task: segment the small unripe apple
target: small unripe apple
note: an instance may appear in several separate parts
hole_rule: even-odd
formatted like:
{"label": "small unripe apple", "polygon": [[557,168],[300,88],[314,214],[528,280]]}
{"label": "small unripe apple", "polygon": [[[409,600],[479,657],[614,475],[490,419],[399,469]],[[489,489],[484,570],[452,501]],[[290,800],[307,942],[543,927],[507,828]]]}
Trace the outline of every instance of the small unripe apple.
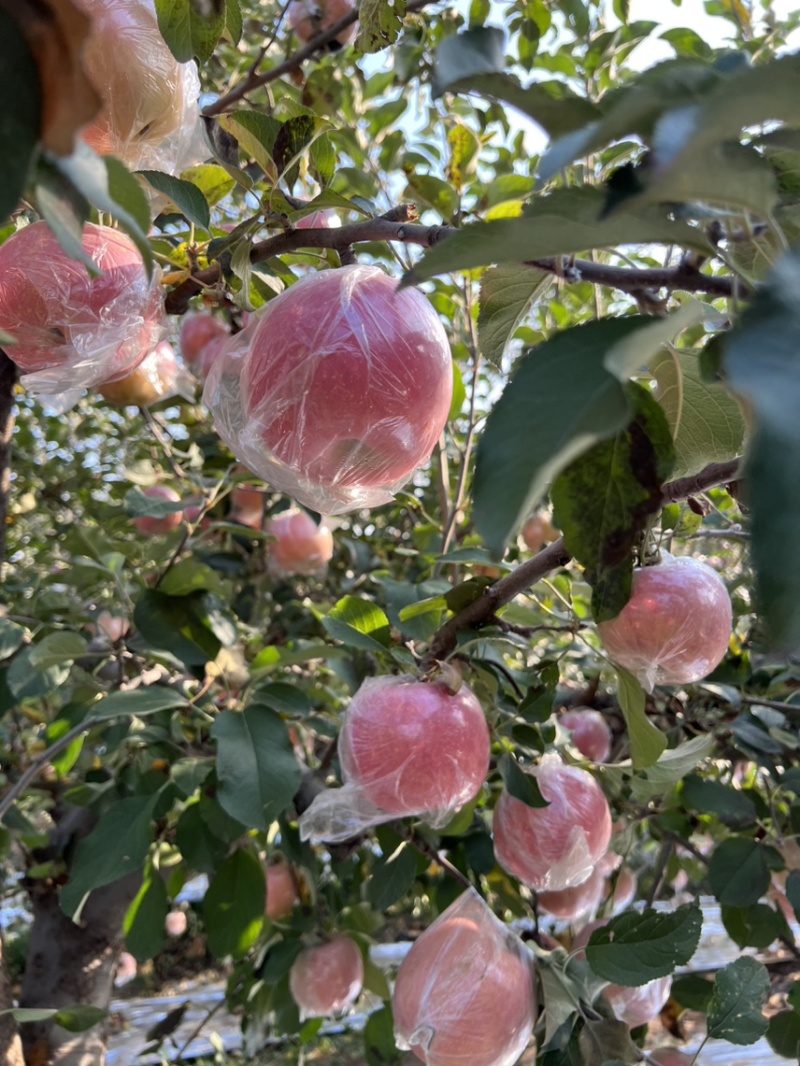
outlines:
{"label": "small unripe apple", "polygon": [[[274,569],[280,573],[306,575],[316,573],[332,558],[334,545],[331,531],[324,525],[319,525],[305,512],[293,509],[272,517],[266,532],[275,539],[268,547],[270,560]],[[261,501],[263,509],[263,495]]]}
{"label": "small unripe apple", "polygon": [[167,915],[165,919],[165,929],[168,936],[176,938],[184,935],[187,928],[187,916],[185,911],[181,910],[172,910]]}
{"label": "small unripe apple", "polygon": [[178,365],[173,348],[168,342],[162,341],[129,375],[114,382],[100,385],[98,391],[108,403],[120,407],[131,406],[148,407],[162,399],[173,394],[178,374]]}
{"label": "small unripe apple", "polygon": [[82,233],[82,247],[103,273],[91,278],[85,265],[68,257],[46,222],[37,222],[18,231],[0,247],[0,328],[13,336],[15,343],[7,347],[8,355],[30,379],[22,381],[42,392],[57,393],[117,380],[129,374],[157,344],[163,329],[163,309],[157,269],[149,280],[139,250],[125,232],[88,223]]}
{"label": "small unripe apple", "polygon": [[362,954],[357,944],[348,936],[338,936],[327,943],[304,949],[295,960],[290,970],[289,983],[290,991],[299,1008],[301,1020],[317,1017],[328,1017],[345,1011],[358,997],[363,986],[364,970]]}
{"label": "small unripe apple", "polygon": [[159,31],[156,13],[151,0],[79,0],[78,5],[92,18],[92,26],[82,56],[89,77],[101,96],[104,105],[100,115],[82,130],[81,137],[99,154],[114,154],[132,169],[151,168],[156,161],[166,162],[157,154],[168,138],[177,139],[182,127],[188,137],[198,119],[199,80],[194,63],[181,64],[176,61]]}
{"label": "small unripe apple", "polygon": [[218,432],[241,461],[275,487],[320,513],[331,514],[386,502],[429,457],[447,420],[452,395],[452,362],[446,334],[431,304],[414,288],[398,290],[396,282],[376,267],[354,265],[310,274],[264,306],[242,332],[229,340],[211,368],[203,396],[213,414]]}
{"label": "small unripe apple", "polygon": [[607,721],[601,713],[593,710],[576,709],[560,714],[559,721],[572,735],[572,743],[582,755],[593,762],[604,763],[610,758],[612,739],[612,733]]}
{"label": "small unripe apple", "polygon": [[[301,42],[306,43],[335,24],[355,9],[355,0],[292,0],[288,10],[290,27]],[[335,51],[352,42],[357,34],[357,25],[355,21],[325,46],[331,51]]]}
{"label": "small unripe apple", "polygon": [[598,636],[612,659],[637,677],[644,687],[651,691],[656,684],[686,684],[704,679],[719,663],[727,652],[732,626],[731,602],[723,581],[713,569],[693,557],[676,557],[665,554],[661,563],[634,570],[632,596],[619,615],[598,625]]}
{"label": "small unripe apple", "polygon": [[600,905],[605,894],[607,883],[599,868],[595,868],[583,882],[576,886],[556,891],[545,891],[537,894],[537,906],[546,913],[558,919],[571,921],[588,915],[593,917]]}
{"label": "small unripe apple", "polygon": [[534,514],[526,521],[521,530],[521,537],[528,550],[535,553],[539,551],[545,546],[557,540],[560,534],[546,515],[540,514]]}
{"label": "small unripe apple", "polygon": [[289,916],[299,899],[294,876],[288,862],[283,861],[270,865],[266,869],[266,905],[265,912],[270,921],[281,921]]}
{"label": "small unripe apple", "polygon": [[125,985],[135,978],[138,970],[138,965],[133,955],[127,952],[122,952],[119,956],[116,964],[114,976],[114,986],[119,987]]}
{"label": "small unripe apple", "polygon": [[[167,534],[177,528],[183,520],[183,512],[175,511],[160,518],[144,516],[134,519],[134,525],[138,532],[144,536],[155,536]],[[154,499],[158,499],[176,503],[180,501],[180,495],[170,487],[161,485],[155,485],[142,490],[145,495]]]}
{"label": "small unripe apple", "polygon": [[179,338],[180,351],[185,363],[193,369],[201,357],[205,349],[212,340],[226,340],[230,334],[223,322],[211,314],[203,312],[186,313],[181,322]]}
{"label": "small unripe apple", "polygon": [[606,797],[591,774],[579,768],[567,765],[556,755],[546,755],[532,771],[543,797],[550,802],[544,807],[530,807],[503,789],[494,811],[493,830],[495,855],[501,866],[535,891],[557,891],[581,885],[607,850],[611,834],[611,815]]}
{"label": "small unripe apple", "polygon": [[426,813],[438,822],[475,797],[485,781],[489,766],[490,738],[485,716],[479,701],[464,684],[455,695],[443,683],[423,683],[407,676],[366,679],[350,703],[339,739],[339,756],[346,781],[359,787],[368,802],[392,817]]}
{"label": "small unripe apple", "polygon": [[409,1050],[427,1066],[504,1066],[516,1062],[530,1039],[535,1015],[532,964],[522,944],[490,914],[472,917],[465,912],[460,898],[416,940],[399,969],[392,1000],[397,1047]]}

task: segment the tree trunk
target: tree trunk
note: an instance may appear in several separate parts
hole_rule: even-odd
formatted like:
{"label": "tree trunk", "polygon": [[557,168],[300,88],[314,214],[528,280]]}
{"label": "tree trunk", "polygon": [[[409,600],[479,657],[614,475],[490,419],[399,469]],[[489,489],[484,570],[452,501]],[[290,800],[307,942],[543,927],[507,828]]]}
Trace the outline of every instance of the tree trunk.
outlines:
{"label": "tree trunk", "polygon": [[[75,924],[60,909],[58,887],[50,882],[35,884],[31,893],[33,922],[20,1002],[21,1006],[32,1008],[62,1008],[83,1004],[107,1009],[111,998],[115,965],[123,944],[122,927],[124,916],[141,885],[141,873],[137,872],[91,893],[83,909],[80,925]],[[101,1066],[105,1061],[108,1024],[102,1023],[84,1032],[72,1033],[50,1022],[23,1025],[23,1043],[27,1066]],[[54,841],[54,851],[69,850],[66,839],[86,835],[94,820],[87,810],[70,811],[58,825],[56,836],[61,838],[61,846]]]}
{"label": "tree trunk", "polygon": [[[24,1066],[22,1047],[16,1021],[9,1015],[0,1013],[0,1062],[5,1066]],[[3,955],[4,946],[2,936],[0,936],[0,1012],[10,1009],[14,1006],[11,985]]]}

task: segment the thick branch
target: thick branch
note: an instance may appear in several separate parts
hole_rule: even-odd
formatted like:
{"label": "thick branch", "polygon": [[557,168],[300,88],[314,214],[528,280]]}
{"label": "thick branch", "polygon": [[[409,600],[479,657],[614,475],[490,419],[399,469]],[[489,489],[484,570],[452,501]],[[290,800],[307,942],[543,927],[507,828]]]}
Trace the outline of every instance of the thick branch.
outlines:
{"label": "thick branch", "polygon": [[663,289],[678,291],[703,293],[715,297],[731,298],[736,292],[742,298],[749,292],[744,285],[732,277],[708,275],[689,265],[682,264],[673,268],[637,268],[621,267],[585,260],[574,260],[566,267],[555,258],[529,261],[526,265],[557,275],[561,274],[568,283],[586,281],[632,294]]}
{"label": "thick branch", "polygon": [[[258,74],[255,70],[251,70],[243,81],[203,110],[202,115],[208,118],[222,114],[248,94],[298,69],[302,64],[328,45],[357,20],[358,16],[357,8],[353,10],[327,29],[314,37],[305,45],[281,63],[262,74]],[[410,0],[407,6],[407,12],[415,12],[426,6],[432,0]]]}
{"label": "thick branch", "polygon": [[[491,622],[499,609],[554,570],[567,564],[572,558],[564,546],[563,537],[559,539],[518,567],[504,578],[487,587],[482,595],[445,623],[435,634],[425,657],[425,661],[443,660],[456,649],[459,632],[468,629],[478,629]],[[726,463],[711,464],[698,474],[663,485],[662,500],[664,504],[678,501],[731,481],[737,476],[741,460],[736,459]]]}

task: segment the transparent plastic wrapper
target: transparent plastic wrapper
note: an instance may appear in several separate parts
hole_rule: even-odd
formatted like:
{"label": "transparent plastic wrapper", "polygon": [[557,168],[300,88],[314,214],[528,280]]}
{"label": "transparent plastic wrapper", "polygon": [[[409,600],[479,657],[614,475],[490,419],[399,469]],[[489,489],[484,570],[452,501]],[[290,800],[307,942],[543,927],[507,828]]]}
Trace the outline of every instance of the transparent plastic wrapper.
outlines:
{"label": "transparent plastic wrapper", "polygon": [[655,565],[635,569],[633,577],[633,589],[631,599],[616,618],[600,623],[597,628],[599,638],[612,659],[635,676],[648,692],[659,684],[686,684],[702,680],[721,662],[727,652],[732,628],[731,602],[724,582],[711,567],[692,557],[677,557],[662,552],[662,561]]}
{"label": "transparent plastic wrapper", "polygon": [[[100,155],[111,154],[122,160],[131,170],[154,170],[174,174],[204,160],[209,154],[205,145],[199,112],[200,82],[195,62],[177,63],[159,31],[153,0],[78,0],[78,5],[92,20],[92,29],[84,51],[87,73],[105,103],[100,115],[81,130],[81,138]],[[159,198],[150,190],[152,201]],[[167,202],[161,197],[159,207]]]}
{"label": "transparent plastic wrapper", "polygon": [[536,891],[559,891],[577,886],[586,880],[608,848],[611,834],[611,817],[608,803],[599,785],[588,771],[565,764],[557,754],[547,754],[531,771],[548,806],[536,808],[530,807],[503,789],[494,811],[493,830],[495,855],[500,864],[511,874]]}
{"label": "transparent plastic wrapper", "polygon": [[305,512],[293,508],[272,518],[267,527],[267,533],[276,539],[267,546],[270,569],[275,575],[308,575],[317,573],[327,565],[333,554],[333,537],[330,529],[324,524],[319,525]]}
{"label": "transparent plastic wrapper", "polygon": [[434,827],[444,826],[458,809],[478,794],[489,770],[490,734],[480,703],[464,684],[455,695],[442,683],[424,683],[406,675],[365,680],[350,703],[339,738],[338,751],[344,779],[344,787],[320,793],[301,817],[299,825],[302,839],[333,842],[352,838],[366,828],[400,817],[418,816]]}
{"label": "transparent plastic wrapper", "polygon": [[191,401],[194,395],[191,376],[179,363],[169,342],[163,341],[128,375],[114,382],[100,385],[98,390],[107,402],[116,406],[131,406],[148,407],[162,400],[179,395]]}
{"label": "transparent plastic wrapper", "polygon": [[595,867],[588,877],[578,885],[558,891],[546,891],[537,893],[537,905],[540,910],[560,920],[573,921],[579,918],[594,917],[602,902],[608,886],[605,878],[599,867]]}
{"label": "transparent plastic wrapper", "polygon": [[329,942],[304,949],[297,957],[292,965],[289,976],[290,991],[299,1008],[301,1021],[311,1018],[327,1017],[344,1012],[358,997],[363,986],[364,970],[362,954],[356,942],[347,936],[338,936]]}
{"label": "transparent plastic wrapper", "polygon": [[516,935],[499,921],[478,894],[472,888],[463,894],[417,939],[399,969],[392,1000],[397,1047],[411,1052],[427,1066],[510,1066],[518,1060],[530,1040],[536,1013],[534,974],[531,955]]}
{"label": "transparent plastic wrapper", "polygon": [[0,327],[16,340],[6,351],[22,372],[21,384],[63,410],[76,401],[83,389],[125,377],[156,347],[165,329],[159,269],[148,279],[140,253],[128,235],[108,227],[85,224],[81,245],[103,273],[92,278],[85,265],[67,256],[46,222],[37,222],[13,234],[0,248]]}
{"label": "transparent plastic wrapper", "polygon": [[396,282],[376,267],[354,265],[309,275],[268,303],[249,322],[245,329],[227,342],[214,361],[205,386],[204,401],[213,413],[217,431],[239,460],[273,486],[313,510],[329,515],[388,502],[429,457],[446,423],[452,396],[452,359],[444,329],[427,299],[415,289],[398,290]]}

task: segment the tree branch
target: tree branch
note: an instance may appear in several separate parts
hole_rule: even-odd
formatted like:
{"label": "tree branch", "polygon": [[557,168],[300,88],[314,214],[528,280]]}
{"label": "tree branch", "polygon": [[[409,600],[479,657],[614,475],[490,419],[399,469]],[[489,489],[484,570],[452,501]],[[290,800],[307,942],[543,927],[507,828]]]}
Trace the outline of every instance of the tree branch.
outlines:
{"label": "tree branch", "polygon": [[[456,649],[459,633],[466,629],[477,629],[491,623],[496,612],[519,594],[535,584],[549,573],[571,561],[571,556],[565,547],[563,538],[559,538],[502,579],[487,587],[481,596],[445,623],[434,635],[423,663],[444,659]],[[666,484],[662,490],[662,504],[674,502],[729,482],[737,476],[741,460],[737,459],[726,463],[711,464],[698,474]]]}

